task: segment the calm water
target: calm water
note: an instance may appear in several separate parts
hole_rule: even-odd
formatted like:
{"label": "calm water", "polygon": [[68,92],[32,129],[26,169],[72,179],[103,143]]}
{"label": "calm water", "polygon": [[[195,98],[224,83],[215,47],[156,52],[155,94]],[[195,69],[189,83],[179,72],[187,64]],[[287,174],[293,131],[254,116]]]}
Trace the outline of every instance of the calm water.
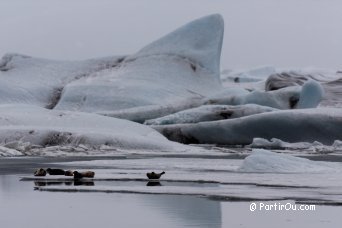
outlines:
{"label": "calm water", "polygon": [[41,228],[80,227],[84,228],[97,227],[211,227],[287,227],[291,226],[302,227],[341,227],[342,221],[339,215],[342,211],[342,207],[324,206],[317,206],[315,211],[304,212],[262,211],[250,212],[249,208],[250,202],[221,202],[199,197],[187,196],[161,195],[131,194],[81,193],[45,192],[35,191],[33,182],[25,182],[19,181],[19,175],[0,175],[0,221],[1,227],[16,228],[28,227]]}
{"label": "calm water", "polygon": [[1,227],[29,227],[40,228],[80,227],[84,228],[91,227],[221,227],[221,213],[220,202],[212,201],[204,198],[184,196],[152,195],[122,194],[88,193],[66,193],[44,192],[34,191],[34,182],[19,182],[19,176],[13,176],[5,175],[0,177],[0,221]]}

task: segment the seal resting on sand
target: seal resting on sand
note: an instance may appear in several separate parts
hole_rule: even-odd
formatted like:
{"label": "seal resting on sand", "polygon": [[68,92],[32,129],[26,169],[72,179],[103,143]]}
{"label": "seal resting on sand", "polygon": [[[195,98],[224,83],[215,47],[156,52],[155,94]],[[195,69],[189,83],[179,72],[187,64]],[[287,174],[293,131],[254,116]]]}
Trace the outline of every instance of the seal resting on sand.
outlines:
{"label": "seal resting on sand", "polygon": [[53,169],[49,168],[46,170],[49,175],[65,175],[65,171],[62,169]]}
{"label": "seal resting on sand", "polygon": [[154,172],[151,172],[146,174],[149,179],[160,179],[160,177],[164,174],[166,173],[164,171],[160,173],[159,174]]}
{"label": "seal resting on sand", "polygon": [[46,176],[46,172],[47,174],[46,170],[43,169],[43,168],[39,168],[41,169],[37,169],[34,173],[34,176]]}
{"label": "seal resting on sand", "polygon": [[74,179],[86,178],[93,178],[95,176],[95,172],[91,171],[87,171],[83,172],[74,171],[73,173]]}

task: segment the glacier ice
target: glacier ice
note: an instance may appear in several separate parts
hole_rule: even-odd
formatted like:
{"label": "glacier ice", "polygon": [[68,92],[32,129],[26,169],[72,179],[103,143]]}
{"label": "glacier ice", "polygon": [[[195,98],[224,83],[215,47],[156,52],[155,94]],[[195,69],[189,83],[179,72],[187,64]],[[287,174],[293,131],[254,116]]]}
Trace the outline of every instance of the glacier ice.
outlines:
{"label": "glacier ice", "polygon": [[169,115],[171,113],[175,113],[184,110],[199,106],[203,103],[201,98],[196,99],[194,98],[189,101],[181,102],[177,102],[171,103],[164,105],[148,105],[125,109],[115,111],[111,111],[97,112],[99,114],[112,117],[124,119],[129,120],[140,123],[144,123],[146,119],[147,120],[157,118],[163,116]]}
{"label": "glacier ice", "polygon": [[[94,60],[74,61],[59,61],[42,59],[16,54],[5,55],[0,62],[0,138],[2,154],[16,154],[9,149],[18,149],[24,152],[32,146],[52,146],[58,144],[109,146],[115,145],[119,148],[137,148],[156,149],[182,148],[179,144],[171,142],[148,126],[136,125],[128,121],[123,122],[117,118],[148,124],[172,140],[187,143],[236,144],[249,145],[256,138],[263,138],[267,140],[277,137],[280,141],[269,143],[284,145],[280,142],[310,142],[319,141],[325,144],[330,144],[335,140],[341,140],[341,110],[332,108],[314,108],[330,106],[336,107],[342,103],[340,98],[341,78],[331,73],[321,74],[316,72],[286,71],[281,72],[273,67],[262,67],[246,71],[222,71],[223,86],[220,77],[220,59],[224,29],[223,20],[220,15],[215,14],[198,19],[183,26],[146,46],[133,55],[108,57]],[[89,112],[93,114],[80,113]]]}
{"label": "glacier ice", "polygon": [[218,93],[219,96],[214,97],[208,98],[205,101],[206,104],[220,104],[233,105],[252,104],[256,104],[264,106],[267,106],[279,109],[309,108],[314,108],[318,106],[323,98],[324,90],[320,83],[312,80],[304,82],[303,86],[291,86],[271,91],[256,90],[249,92],[241,88],[236,88],[230,93]]}
{"label": "glacier ice", "polygon": [[94,72],[115,66],[123,57],[121,56],[87,60],[81,61],[61,61],[41,59],[17,54],[7,54],[2,59],[0,63],[0,104],[11,104],[15,103],[36,105],[41,107],[52,108],[57,103],[65,85],[80,78],[85,77]]}
{"label": "glacier ice", "polygon": [[114,117],[125,118],[142,122],[147,119],[155,118],[196,106],[192,104],[204,97],[222,89],[219,68],[224,28],[222,16],[215,14],[198,19],[180,28],[145,47],[132,56],[117,56],[93,60],[77,61],[55,61],[14,54],[5,55],[0,62],[0,104],[8,104],[13,103],[37,105],[41,107],[54,108],[60,110],[92,112]]}
{"label": "glacier ice", "polygon": [[[51,110],[29,105],[9,104],[11,105],[0,105],[0,143],[8,148],[13,147],[8,143],[27,142],[34,145],[46,146],[65,145],[77,146],[81,144],[89,145],[94,147],[104,145],[115,146],[116,148],[133,149],[162,150],[182,150],[183,146],[179,144],[171,142],[154,130],[146,126],[125,120],[107,117],[95,114],[76,112]],[[15,144],[13,148],[18,149]]]}
{"label": "glacier ice", "polygon": [[165,116],[155,119],[145,121],[145,124],[150,125],[161,125],[174,124],[195,123],[207,121],[214,121],[218,120],[238,118],[246,116],[253,115],[259,113],[268,112],[278,110],[273,108],[251,104],[245,105],[239,105],[235,106],[223,105],[205,105],[195,108],[189,109]]}
{"label": "glacier ice", "polygon": [[[223,90],[220,79],[220,59],[224,28],[222,16],[216,14],[198,19],[180,28],[147,46],[131,56],[116,56],[92,60],[76,61],[59,61],[42,59],[16,54],[8,54],[3,57],[0,63],[0,143],[8,145],[17,143],[18,148],[26,143],[37,146],[70,145],[78,146],[82,144],[97,146],[110,145],[119,148],[131,148],[170,150],[184,148],[180,145],[169,141],[163,136],[151,128],[111,117],[116,117],[141,122],[201,105],[204,97]],[[86,114],[80,112],[89,112],[98,114]],[[5,153],[12,154],[9,150]],[[43,108],[53,109],[49,111]]]}
{"label": "glacier ice", "polygon": [[320,172],[334,172],[334,167],[332,163],[313,161],[305,158],[301,158],[290,155],[284,154],[280,154],[266,150],[262,149],[253,149],[252,154],[245,158],[242,164],[239,168],[239,171],[248,172],[260,172],[265,173],[269,172],[274,173],[293,173]]}
{"label": "glacier ice", "polygon": [[147,106],[165,106],[188,101],[190,104],[193,99],[202,98],[222,89],[219,72],[219,66],[223,35],[224,26],[222,17],[218,15],[211,15],[191,22],[145,47],[135,54],[124,59],[117,68],[102,71],[94,74],[94,76],[81,79],[68,84],[64,89],[60,100],[56,107],[59,110],[72,110],[90,112],[94,112],[111,115],[115,115],[115,111]]}
{"label": "glacier ice", "polygon": [[193,21],[183,26],[141,49],[137,54],[129,57],[129,59],[133,60],[137,58],[157,55],[178,56],[185,59],[194,64],[204,68],[213,73],[219,74],[220,68],[220,60],[224,29],[224,22],[222,16],[218,14],[213,14]]}
{"label": "glacier ice", "polygon": [[[274,74],[267,78],[265,83],[265,87],[266,91],[270,91],[292,86],[300,86],[304,85],[308,81],[314,81],[320,84],[324,91],[324,92],[320,106],[325,107],[342,107],[342,102],[340,90],[341,90],[341,76],[335,71],[331,71],[319,69],[300,69],[302,70],[297,70],[283,71],[279,73]],[[319,94],[319,91],[316,92]]]}
{"label": "glacier ice", "polygon": [[318,106],[322,99],[324,95],[324,90],[321,85],[321,84],[316,81],[312,80],[307,80],[302,87],[297,108],[313,108]]}
{"label": "glacier ice", "polygon": [[170,139],[176,141],[186,143],[203,143],[227,145],[246,145],[251,144],[254,138],[262,138],[266,139],[277,138],[284,141],[291,142],[311,142],[318,141],[327,145],[331,144],[336,140],[341,140],[342,122],[342,110],[337,108],[317,108],[315,109],[303,109],[285,110],[262,113],[235,119],[206,122],[192,124],[158,125],[152,126]]}
{"label": "glacier ice", "polygon": [[312,142],[314,143],[305,142],[301,142],[291,143],[283,141],[279,139],[273,138],[269,140],[261,138],[254,138],[252,143],[246,147],[269,149],[286,150],[287,152],[300,151],[300,153],[304,153],[308,152],[312,154],[314,153],[321,154],[340,154],[342,151],[342,144],[340,140],[335,140],[332,145],[325,145],[317,141]]}
{"label": "glacier ice", "polygon": [[254,104],[271,107],[278,109],[288,109],[295,108],[300,96],[301,87],[298,86],[294,87],[290,87],[274,91],[264,92],[266,91],[255,90],[251,92],[247,92],[243,93],[243,90],[239,93],[231,95],[212,98],[206,100],[204,104],[218,104],[233,105]]}

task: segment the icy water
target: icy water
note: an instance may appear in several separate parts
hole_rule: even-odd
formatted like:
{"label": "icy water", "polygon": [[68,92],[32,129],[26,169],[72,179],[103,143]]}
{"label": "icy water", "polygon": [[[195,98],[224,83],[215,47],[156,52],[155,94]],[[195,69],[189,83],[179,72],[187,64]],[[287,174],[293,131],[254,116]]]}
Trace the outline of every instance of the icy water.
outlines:
{"label": "icy water", "polygon": [[221,227],[221,213],[220,202],[210,200],[203,198],[187,196],[157,195],[119,194],[91,193],[74,193],[52,192],[44,192],[34,191],[34,182],[19,182],[18,176],[1,176],[0,200],[1,204],[0,211],[1,215],[0,220],[1,227],[33,227],[37,228],[56,227],[81,227],[85,228],[90,227]]}
{"label": "icy water", "polygon": [[[97,160],[71,158],[30,158],[0,159],[0,221],[1,227],[33,227],[37,228],[56,227],[84,227],[219,227],[341,227],[342,219],[339,215],[342,211],[342,207],[338,206],[340,201],[341,188],[332,183],[337,181],[340,175],[314,174],[296,174],[296,181],[293,174],[249,174],[232,171],[241,164],[242,159],[214,159],[215,156],[196,156],[185,158],[180,156],[171,158],[151,158],[144,156],[125,158],[97,158]],[[31,171],[40,166],[61,167],[67,168],[90,169],[97,171],[95,179],[82,182],[75,182],[69,178],[53,178],[49,177],[42,180],[30,180],[20,181],[23,176],[32,178]],[[284,204],[299,205],[309,198],[316,198],[315,211],[274,211],[260,210],[250,211],[250,203],[262,204]],[[149,186],[143,174],[152,167],[158,170],[162,167],[166,170],[166,174],[157,186]],[[18,172],[12,172],[15,166]],[[46,161],[54,164],[44,164]]]}

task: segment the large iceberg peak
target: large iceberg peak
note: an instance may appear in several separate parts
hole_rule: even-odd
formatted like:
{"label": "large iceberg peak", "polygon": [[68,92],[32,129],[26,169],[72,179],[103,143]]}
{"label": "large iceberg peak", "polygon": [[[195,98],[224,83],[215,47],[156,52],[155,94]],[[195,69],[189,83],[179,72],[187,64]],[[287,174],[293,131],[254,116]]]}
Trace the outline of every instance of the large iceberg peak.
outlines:
{"label": "large iceberg peak", "polygon": [[146,46],[130,58],[134,58],[152,55],[174,55],[184,57],[206,69],[214,73],[219,73],[220,69],[220,60],[223,37],[224,29],[224,22],[222,16],[218,14],[215,14],[206,16],[193,21],[181,27]]}
{"label": "large iceberg peak", "polygon": [[62,96],[55,108],[61,110],[73,110],[100,113],[104,115],[128,118],[128,115],[138,117],[139,122],[143,122],[147,119],[141,118],[141,110],[145,110],[144,115],[149,112],[148,116],[155,118],[181,110],[180,107],[193,107],[200,99],[221,91],[222,87],[220,79],[219,66],[223,32],[223,18],[219,15],[212,15],[192,22],[184,26],[147,46],[134,55],[126,57],[118,67],[99,72],[95,76],[83,77],[70,83],[63,88]]}

